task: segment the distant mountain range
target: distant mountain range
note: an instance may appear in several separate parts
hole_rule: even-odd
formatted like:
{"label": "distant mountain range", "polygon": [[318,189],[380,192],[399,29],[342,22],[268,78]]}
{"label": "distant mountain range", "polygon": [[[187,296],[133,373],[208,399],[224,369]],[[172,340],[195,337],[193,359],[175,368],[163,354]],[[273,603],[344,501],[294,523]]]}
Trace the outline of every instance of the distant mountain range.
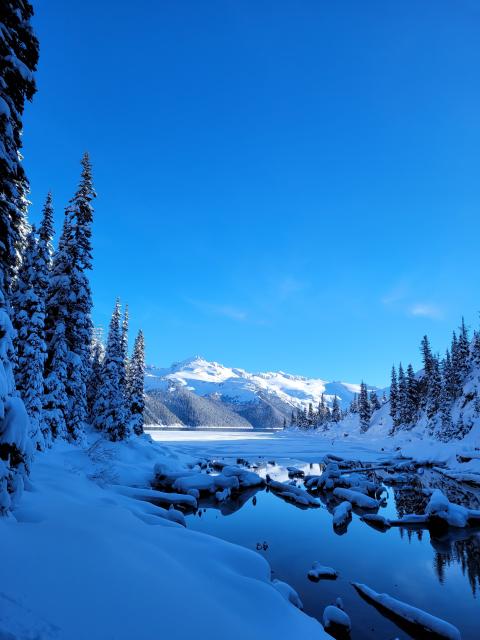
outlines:
{"label": "distant mountain range", "polygon": [[146,424],[171,426],[176,425],[188,427],[226,427],[250,429],[282,427],[285,418],[290,421],[292,409],[308,407],[309,403],[318,404],[323,393],[328,406],[332,404],[335,395],[343,408],[347,408],[355,393],[359,393],[359,384],[340,382],[328,382],[321,379],[298,376],[282,372],[250,373],[242,369],[227,367],[215,362],[210,362],[198,355],[164,369],[147,366],[145,378],[145,387],[147,396],[145,416]]}

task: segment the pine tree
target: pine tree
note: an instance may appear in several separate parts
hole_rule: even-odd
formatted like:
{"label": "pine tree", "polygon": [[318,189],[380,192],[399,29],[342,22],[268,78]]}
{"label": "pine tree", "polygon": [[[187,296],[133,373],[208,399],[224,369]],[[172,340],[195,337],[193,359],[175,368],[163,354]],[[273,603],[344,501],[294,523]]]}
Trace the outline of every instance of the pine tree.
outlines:
{"label": "pine tree", "polygon": [[342,417],[342,415],[338,399],[336,395],[334,395],[332,405],[332,409],[331,418],[333,422],[337,423],[341,421]]}
{"label": "pine tree", "polygon": [[359,403],[359,409],[358,409],[360,421],[360,427],[362,432],[364,432],[368,429],[370,421],[371,415],[371,409],[368,396],[368,392],[367,385],[362,381],[360,386]]}
{"label": "pine tree", "polygon": [[43,401],[44,369],[46,357],[45,328],[45,303],[41,295],[41,287],[39,283],[40,273],[37,267],[38,246],[34,227],[31,229],[23,261],[17,277],[15,290],[12,299],[14,311],[15,326],[17,333],[15,341],[17,356],[15,371],[15,379],[17,388],[23,400],[30,419],[30,426],[29,435],[35,448],[42,451],[50,442],[49,428],[45,425],[43,418]]}
{"label": "pine tree", "polygon": [[87,384],[90,377],[91,347],[93,328],[91,317],[92,299],[90,287],[86,271],[92,268],[91,228],[93,217],[93,209],[91,202],[96,195],[93,187],[91,166],[88,154],[84,154],[81,162],[82,168],[80,184],[66,211],[66,215],[70,220],[70,233],[67,245],[70,263],[69,267],[70,293],[66,332],[67,341],[69,350],[66,389],[69,399],[66,418],[72,440],[81,440],[88,417],[87,394]]}
{"label": "pine tree", "polygon": [[[130,426],[131,430],[137,435],[142,435],[144,422],[143,418],[145,402],[144,395],[145,359],[144,350],[144,339],[143,332],[139,331],[134,343],[133,352],[129,368],[129,386],[128,390],[129,400]],[[284,428],[287,426],[285,420]]]}
{"label": "pine tree", "polygon": [[309,427],[312,427],[314,423],[314,416],[313,405],[311,402],[309,403],[307,419],[307,423]]}
{"label": "pine tree", "polygon": [[408,424],[412,424],[415,420],[420,405],[419,390],[419,386],[412,364],[409,364],[407,368],[406,380],[407,386],[408,407],[407,412]]}
{"label": "pine tree", "polygon": [[33,9],[28,0],[3,0],[0,12],[1,35],[0,42],[0,105],[0,138],[2,142],[3,151],[0,158],[0,285],[7,299],[10,294],[14,275],[18,265],[18,255],[26,228],[26,195],[28,191],[28,181],[21,163],[22,123],[25,101],[32,99],[36,89],[33,73],[38,63],[39,45],[30,25]]}
{"label": "pine tree", "polygon": [[409,408],[409,400],[408,395],[407,382],[403,368],[401,363],[399,364],[398,379],[398,412],[400,425],[404,426],[409,424],[409,419],[410,415]]}
{"label": "pine tree", "polygon": [[66,332],[69,321],[70,306],[70,267],[71,263],[70,246],[72,235],[71,217],[66,213],[57,251],[54,254],[46,300],[46,312],[45,327],[47,347],[47,356],[45,368],[45,420],[53,438],[68,437],[67,424],[66,420],[68,401],[66,386],[69,351]]}
{"label": "pine tree", "polygon": [[101,386],[102,376],[102,366],[105,353],[105,348],[103,342],[103,333],[101,328],[97,328],[93,333],[91,348],[91,354],[89,372],[90,372],[89,379],[87,383],[87,402],[89,422],[93,424],[94,416],[94,406],[98,396],[98,392]]}
{"label": "pine tree", "polygon": [[395,366],[392,366],[391,376],[390,397],[390,415],[392,419],[394,430],[399,424],[399,404],[397,376]]}
{"label": "pine tree", "polygon": [[475,367],[480,367],[480,331],[475,331],[472,342],[472,361]]}
{"label": "pine tree", "polygon": [[440,408],[442,393],[442,377],[440,369],[440,363],[437,355],[433,359],[432,371],[429,386],[429,393],[427,407],[427,415],[430,420],[436,415]]}
{"label": "pine tree", "polygon": [[123,358],[121,336],[121,312],[120,303],[117,299],[110,323],[106,349],[102,367],[102,382],[94,409],[94,426],[105,433],[113,441],[123,440],[128,436],[129,428],[125,407],[125,400],[124,391],[121,386],[121,381],[123,366]]}
{"label": "pine tree", "polygon": [[428,337],[425,335],[421,342],[421,350],[423,365],[423,376],[419,385],[419,392],[422,408],[425,408],[428,402],[430,391],[431,380],[434,368],[434,357],[432,353]]}
{"label": "pine tree", "polygon": [[357,394],[354,394],[353,398],[349,406],[349,410],[351,414],[355,414],[358,413],[358,399]]}
{"label": "pine tree", "polygon": [[470,345],[468,330],[462,317],[460,328],[458,341],[457,356],[458,361],[459,373],[461,379],[461,383],[463,383],[464,379],[468,372],[469,367]]}
{"label": "pine tree", "polygon": [[375,393],[375,389],[370,392],[370,403],[372,410],[372,412],[377,410],[381,408],[381,405],[376,392]]}
{"label": "pine tree", "polygon": [[12,368],[14,331],[10,318],[10,297],[12,281],[18,265],[18,251],[24,237],[26,225],[25,208],[28,183],[21,161],[20,151],[21,147],[22,119],[25,101],[31,100],[36,90],[33,74],[38,61],[38,42],[29,23],[34,10],[27,0],[6,0],[1,3],[0,16],[0,135],[2,150],[0,157],[0,390],[0,513],[7,513],[20,497],[23,487],[23,479],[29,467],[31,445],[27,436],[28,418],[24,404],[17,395]]}

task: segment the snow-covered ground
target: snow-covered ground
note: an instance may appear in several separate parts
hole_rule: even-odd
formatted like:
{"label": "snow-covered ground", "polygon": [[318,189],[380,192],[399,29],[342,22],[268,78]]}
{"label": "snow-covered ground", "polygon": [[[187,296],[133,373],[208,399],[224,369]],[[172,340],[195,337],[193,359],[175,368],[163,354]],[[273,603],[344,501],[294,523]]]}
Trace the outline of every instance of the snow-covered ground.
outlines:
{"label": "snow-covered ground", "polygon": [[3,548],[9,551],[2,556],[2,587],[0,595],[0,637],[82,640],[178,638],[207,637],[214,640],[254,638],[279,639],[296,637],[327,638],[321,624],[292,605],[272,583],[269,565],[258,553],[185,528],[175,522],[179,512],[170,512],[144,500],[126,487],[148,487],[156,462],[182,466],[189,461],[188,454],[152,442],[148,436],[123,443],[109,443],[92,433],[87,450],[59,442],[51,450],[37,456],[28,489],[13,517],[0,519],[0,533]]}

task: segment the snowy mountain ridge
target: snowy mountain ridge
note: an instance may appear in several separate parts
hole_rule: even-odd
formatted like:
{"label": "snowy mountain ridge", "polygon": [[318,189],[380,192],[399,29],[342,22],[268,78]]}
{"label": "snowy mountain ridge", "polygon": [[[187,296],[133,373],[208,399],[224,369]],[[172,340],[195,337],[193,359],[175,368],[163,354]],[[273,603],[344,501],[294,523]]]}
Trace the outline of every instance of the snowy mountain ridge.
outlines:
{"label": "snowy mountain ridge", "polygon": [[231,403],[255,402],[261,399],[288,405],[289,411],[293,408],[308,408],[309,403],[317,405],[323,393],[327,404],[331,405],[336,395],[342,407],[347,407],[355,394],[359,392],[360,385],[336,381],[329,382],[319,378],[309,378],[280,371],[252,373],[240,368],[231,368],[216,362],[209,361],[200,356],[195,356],[162,369],[152,366],[146,366],[145,385],[147,393],[182,387],[200,396],[213,398]]}
{"label": "snowy mountain ridge", "polygon": [[[145,388],[148,399],[155,398],[154,416],[149,416],[149,421],[153,422],[161,403],[166,405],[169,411],[177,415],[178,403],[177,398],[174,409],[172,394],[183,394],[185,402],[198,403],[192,396],[196,396],[210,402],[210,409],[214,414],[216,406],[240,416],[258,428],[262,423],[267,426],[282,426],[284,418],[290,420],[292,409],[307,409],[310,403],[316,407],[320,401],[323,393],[326,405],[331,406],[336,396],[342,408],[347,408],[355,394],[359,393],[360,385],[346,382],[329,382],[320,378],[309,378],[280,371],[272,371],[252,373],[240,368],[227,367],[220,363],[207,360],[201,356],[194,356],[165,368],[147,366],[145,373]],[[186,416],[187,423],[181,418],[178,422],[191,426]],[[159,420],[163,423],[162,417],[164,413],[162,408]],[[216,421],[219,417],[212,414],[212,421]]]}

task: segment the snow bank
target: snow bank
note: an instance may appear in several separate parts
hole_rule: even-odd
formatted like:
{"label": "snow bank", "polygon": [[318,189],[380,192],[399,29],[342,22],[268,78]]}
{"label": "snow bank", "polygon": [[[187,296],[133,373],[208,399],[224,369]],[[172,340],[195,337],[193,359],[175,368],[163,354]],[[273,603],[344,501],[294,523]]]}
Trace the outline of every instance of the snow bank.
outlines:
{"label": "snow bank", "polygon": [[[102,444],[101,450],[81,450],[65,443],[56,443],[53,449],[38,455],[32,473],[33,491],[26,491],[12,518],[0,519],[0,534],[4,548],[9,550],[2,558],[1,628],[3,635],[48,640],[104,640],[109,637],[118,640],[154,640],[160,636],[185,640],[208,635],[209,640],[243,640],[247,637],[274,640],[283,637],[308,637],[316,640],[328,638],[320,624],[287,602],[272,584],[270,566],[260,554],[177,525],[168,511],[146,500],[149,496],[136,488],[149,485],[155,462],[173,467],[188,463],[187,456],[175,458],[173,453],[150,442],[147,436],[134,442]],[[130,495],[123,487],[136,487]]]}

